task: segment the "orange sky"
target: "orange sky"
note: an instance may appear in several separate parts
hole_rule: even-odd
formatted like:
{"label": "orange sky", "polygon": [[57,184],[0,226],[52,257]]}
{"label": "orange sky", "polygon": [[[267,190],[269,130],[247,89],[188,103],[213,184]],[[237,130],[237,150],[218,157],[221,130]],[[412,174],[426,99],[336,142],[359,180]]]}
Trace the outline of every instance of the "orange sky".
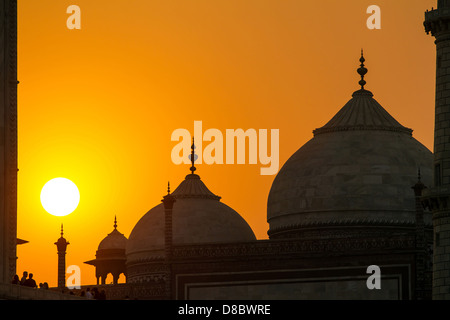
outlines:
{"label": "orange sky", "polygon": [[[358,89],[358,69],[360,49],[364,48],[368,72],[366,88],[374,93],[374,97],[402,124],[414,129],[414,137],[431,149],[433,141],[435,53],[433,38],[425,34],[423,26],[424,11],[436,5],[436,1],[380,0],[309,1],[291,0],[75,0],[20,0],[18,9],[19,145],[18,207],[18,236],[31,242],[18,247],[18,274],[25,270],[34,273],[37,283],[47,281],[51,287],[57,284],[57,258],[55,242],[59,236],[59,226],[63,222],[68,242],[67,265],[75,264],[81,267],[82,284],[95,284],[94,268],[83,263],[94,258],[98,244],[113,228],[114,214],[118,220],[118,229],[128,237],[134,225],[149,209],[158,204],[165,193],[168,179],[175,188],[189,171],[189,165],[173,165],[170,152],[175,145],[170,138],[174,129],[185,128],[193,133],[194,120],[203,120],[203,129],[216,128],[225,133],[225,129],[280,129],[280,168],[292,154],[312,137],[312,130],[325,124],[351,97],[352,92]],[[197,172],[210,189],[245,218],[259,239],[267,238],[266,208],[267,198],[274,176],[260,176],[260,165],[206,165],[197,165]],[[40,191],[47,180],[64,176],[77,184],[81,194],[81,203],[74,213],[65,217],[54,217],[44,211],[39,200]],[[373,3],[381,7],[382,30],[368,30],[366,8]],[[81,8],[82,30],[68,30],[66,8],[73,3]]]}

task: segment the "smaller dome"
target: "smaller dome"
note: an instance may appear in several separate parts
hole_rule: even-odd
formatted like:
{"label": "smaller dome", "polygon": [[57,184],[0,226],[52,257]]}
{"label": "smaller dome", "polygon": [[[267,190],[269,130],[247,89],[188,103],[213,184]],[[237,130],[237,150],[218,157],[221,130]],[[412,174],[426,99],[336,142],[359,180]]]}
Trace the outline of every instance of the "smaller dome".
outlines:
{"label": "smaller dome", "polygon": [[102,250],[117,249],[125,249],[126,247],[127,242],[127,238],[121,233],[117,230],[117,221],[115,217],[114,228],[114,230],[105,237],[100,243],[98,247],[98,251]]}
{"label": "smaller dome", "polygon": [[[233,209],[220,201],[221,197],[210,191],[197,174],[188,174],[172,194],[176,201],[173,206],[173,245],[189,245],[211,243],[229,243],[255,241],[256,237],[247,222]],[[165,240],[164,236],[165,216],[165,206],[161,203],[150,210],[139,220],[130,234],[126,250],[128,263],[141,259],[160,255],[164,248]]]}
{"label": "smaller dome", "polygon": [[128,239],[124,235],[117,230],[117,221],[115,216],[114,225],[114,230],[105,237],[99,244],[95,259],[83,263],[85,263],[96,267],[97,286],[101,282],[102,285],[106,284],[106,277],[111,273],[113,277],[113,283],[117,284],[121,273],[126,276],[126,258],[125,251]]}

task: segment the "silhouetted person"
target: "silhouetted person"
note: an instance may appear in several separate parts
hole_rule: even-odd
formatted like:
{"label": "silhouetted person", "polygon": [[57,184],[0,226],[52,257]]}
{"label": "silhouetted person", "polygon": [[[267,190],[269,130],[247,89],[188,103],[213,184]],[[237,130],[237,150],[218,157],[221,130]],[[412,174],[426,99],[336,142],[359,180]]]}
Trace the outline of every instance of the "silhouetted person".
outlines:
{"label": "silhouetted person", "polygon": [[45,281],[44,283],[40,283],[39,286],[40,289],[48,289],[48,285]]}
{"label": "silhouetted person", "polygon": [[24,286],[30,287],[32,288],[36,288],[37,286],[37,285],[34,279],[33,280],[33,275],[34,274],[30,273],[28,279],[25,281]]}
{"label": "silhouetted person", "polygon": [[100,296],[99,298],[99,293],[97,288],[93,288],[92,292],[93,296],[94,299],[99,300]]}
{"label": "silhouetted person", "polygon": [[25,271],[23,272],[23,276],[20,281],[20,285],[24,285],[26,280],[27,280],[28,273],[29,272]]}
{"label": "silhouetted person", "polygon": [[93,299],[94,297],[90,290],[89,286],[86,290],[86,294],[85,294],[87,299]]}
{"label": "silhouetted person", "polygon": [[105,290],[101,290],[101,292],[99,294],[99,300],[106,300],[106,294]]}
{"label": "silhouetted person", "polygon": [[13,279],[11,283],[14,284],[20,284],[20,281],[18,275],[14,275]]}

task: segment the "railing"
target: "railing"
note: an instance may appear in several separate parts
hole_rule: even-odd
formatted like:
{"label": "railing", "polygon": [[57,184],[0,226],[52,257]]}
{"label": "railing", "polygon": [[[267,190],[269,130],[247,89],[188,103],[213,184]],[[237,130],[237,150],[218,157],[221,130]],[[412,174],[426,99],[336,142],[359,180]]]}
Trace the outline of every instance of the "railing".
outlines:
{"label": "railing", "polygon": [[100,292],[104,290],[106,296],[106,300],[133,300],[137,299],[152,300],[158,300],[165,299],[165,290],[164,281],[159,283],[140,283],[108,285],[83,285],[80,289],[72,290],[76,295],[80,295],[81,291],[85,291],[89,287],[91,291],[95,288]]}
{"label": "railing", "polygon": [[15,300],[74,300],[85,299],[66,293],[61,293],[56,291],[45,289],[36,289],[24,286],[13,284],[8,284],[0,283],[0,299]]}

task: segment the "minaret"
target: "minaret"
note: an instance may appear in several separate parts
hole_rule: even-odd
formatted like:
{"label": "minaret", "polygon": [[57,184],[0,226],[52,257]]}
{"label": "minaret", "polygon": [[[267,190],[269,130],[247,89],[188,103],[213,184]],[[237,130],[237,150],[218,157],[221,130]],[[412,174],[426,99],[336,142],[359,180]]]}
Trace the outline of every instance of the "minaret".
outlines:
{"label": "minaret", "polygon": [[420,167],[418,173],[418,180],[416,184],[411,188],[414,190],[415,198],[415,203],[416,213],[415,217],[416,231],[416,272],[416,281],[415,286],[414,299],[418,300],[422,300],[427,298],[426,284],[425,274],[426,264],[426,245],[425,232],[424,215],[424,211],[422,203],[422,197],[424,189],[427,187],[422,183],[421,178]]}
{"label": "minaret", "polygon": [[162,201],[164,206],[165,218],[164,236],[165,244],[165,261],[167,269],[167,272],[165,286],[166,295],[167,299],[172,299],[172,254],[173,240],[172,219],[172,215],[173,205],[176,201],[174,197],[170,194],[170,183],[168,183],[168,195],[164,196]]}
{"label": "minaret", "polygon": [[166,260],[170,260],[172,256],[173,235],[172,226],[172,215],[173,205],[176,201],[174,197],[171,195],[170,190],[170,183],[169,181],[167,190],[168,194],[164,196],[162,201],[164,205],[165,213],[165,228],[164,230],[165,244]]}
{"label": "minaret", "polygon": [[433,278],[432,299],[450,299],[450,0],[438,0],[438,8],[425,12],[425,31],[435,37],[436,50],[437,54],[436,75],[435,118],[434,145],[434,179],[433,188],[426,193],[425,203],[432,212],[434,235],[433,258]]}
{"label": "minaret", "polygon": [[66,287],[65,278],[66,269],[65,265],[66,265],[65,261],[66,249],[69,244],[63,236],[63,226],[61,223],[61,237],[54,243],[57,247],[58,253],[58,288],[62,289]]}
{"label": "minaret", "polygon": [[[173,299],[172,288],[172,265],[173,243],[173,227],[172,223],[173,219],[173,206],[176,201],[175,197],[170,193],[170,183],[169,181],[167,190],[168,194],[163,197],[162,201],[164,206],[165,218],[164,236],[165,242],[165,261],[167,269],[167,274],[166,278],[165,287],[166,295],[167,299]],[[197,157],[195,153],[194,137],[192,140],[190,160],[192,165],[190,169],[192,176],[196,170],[195,165],[195,161]]]}

